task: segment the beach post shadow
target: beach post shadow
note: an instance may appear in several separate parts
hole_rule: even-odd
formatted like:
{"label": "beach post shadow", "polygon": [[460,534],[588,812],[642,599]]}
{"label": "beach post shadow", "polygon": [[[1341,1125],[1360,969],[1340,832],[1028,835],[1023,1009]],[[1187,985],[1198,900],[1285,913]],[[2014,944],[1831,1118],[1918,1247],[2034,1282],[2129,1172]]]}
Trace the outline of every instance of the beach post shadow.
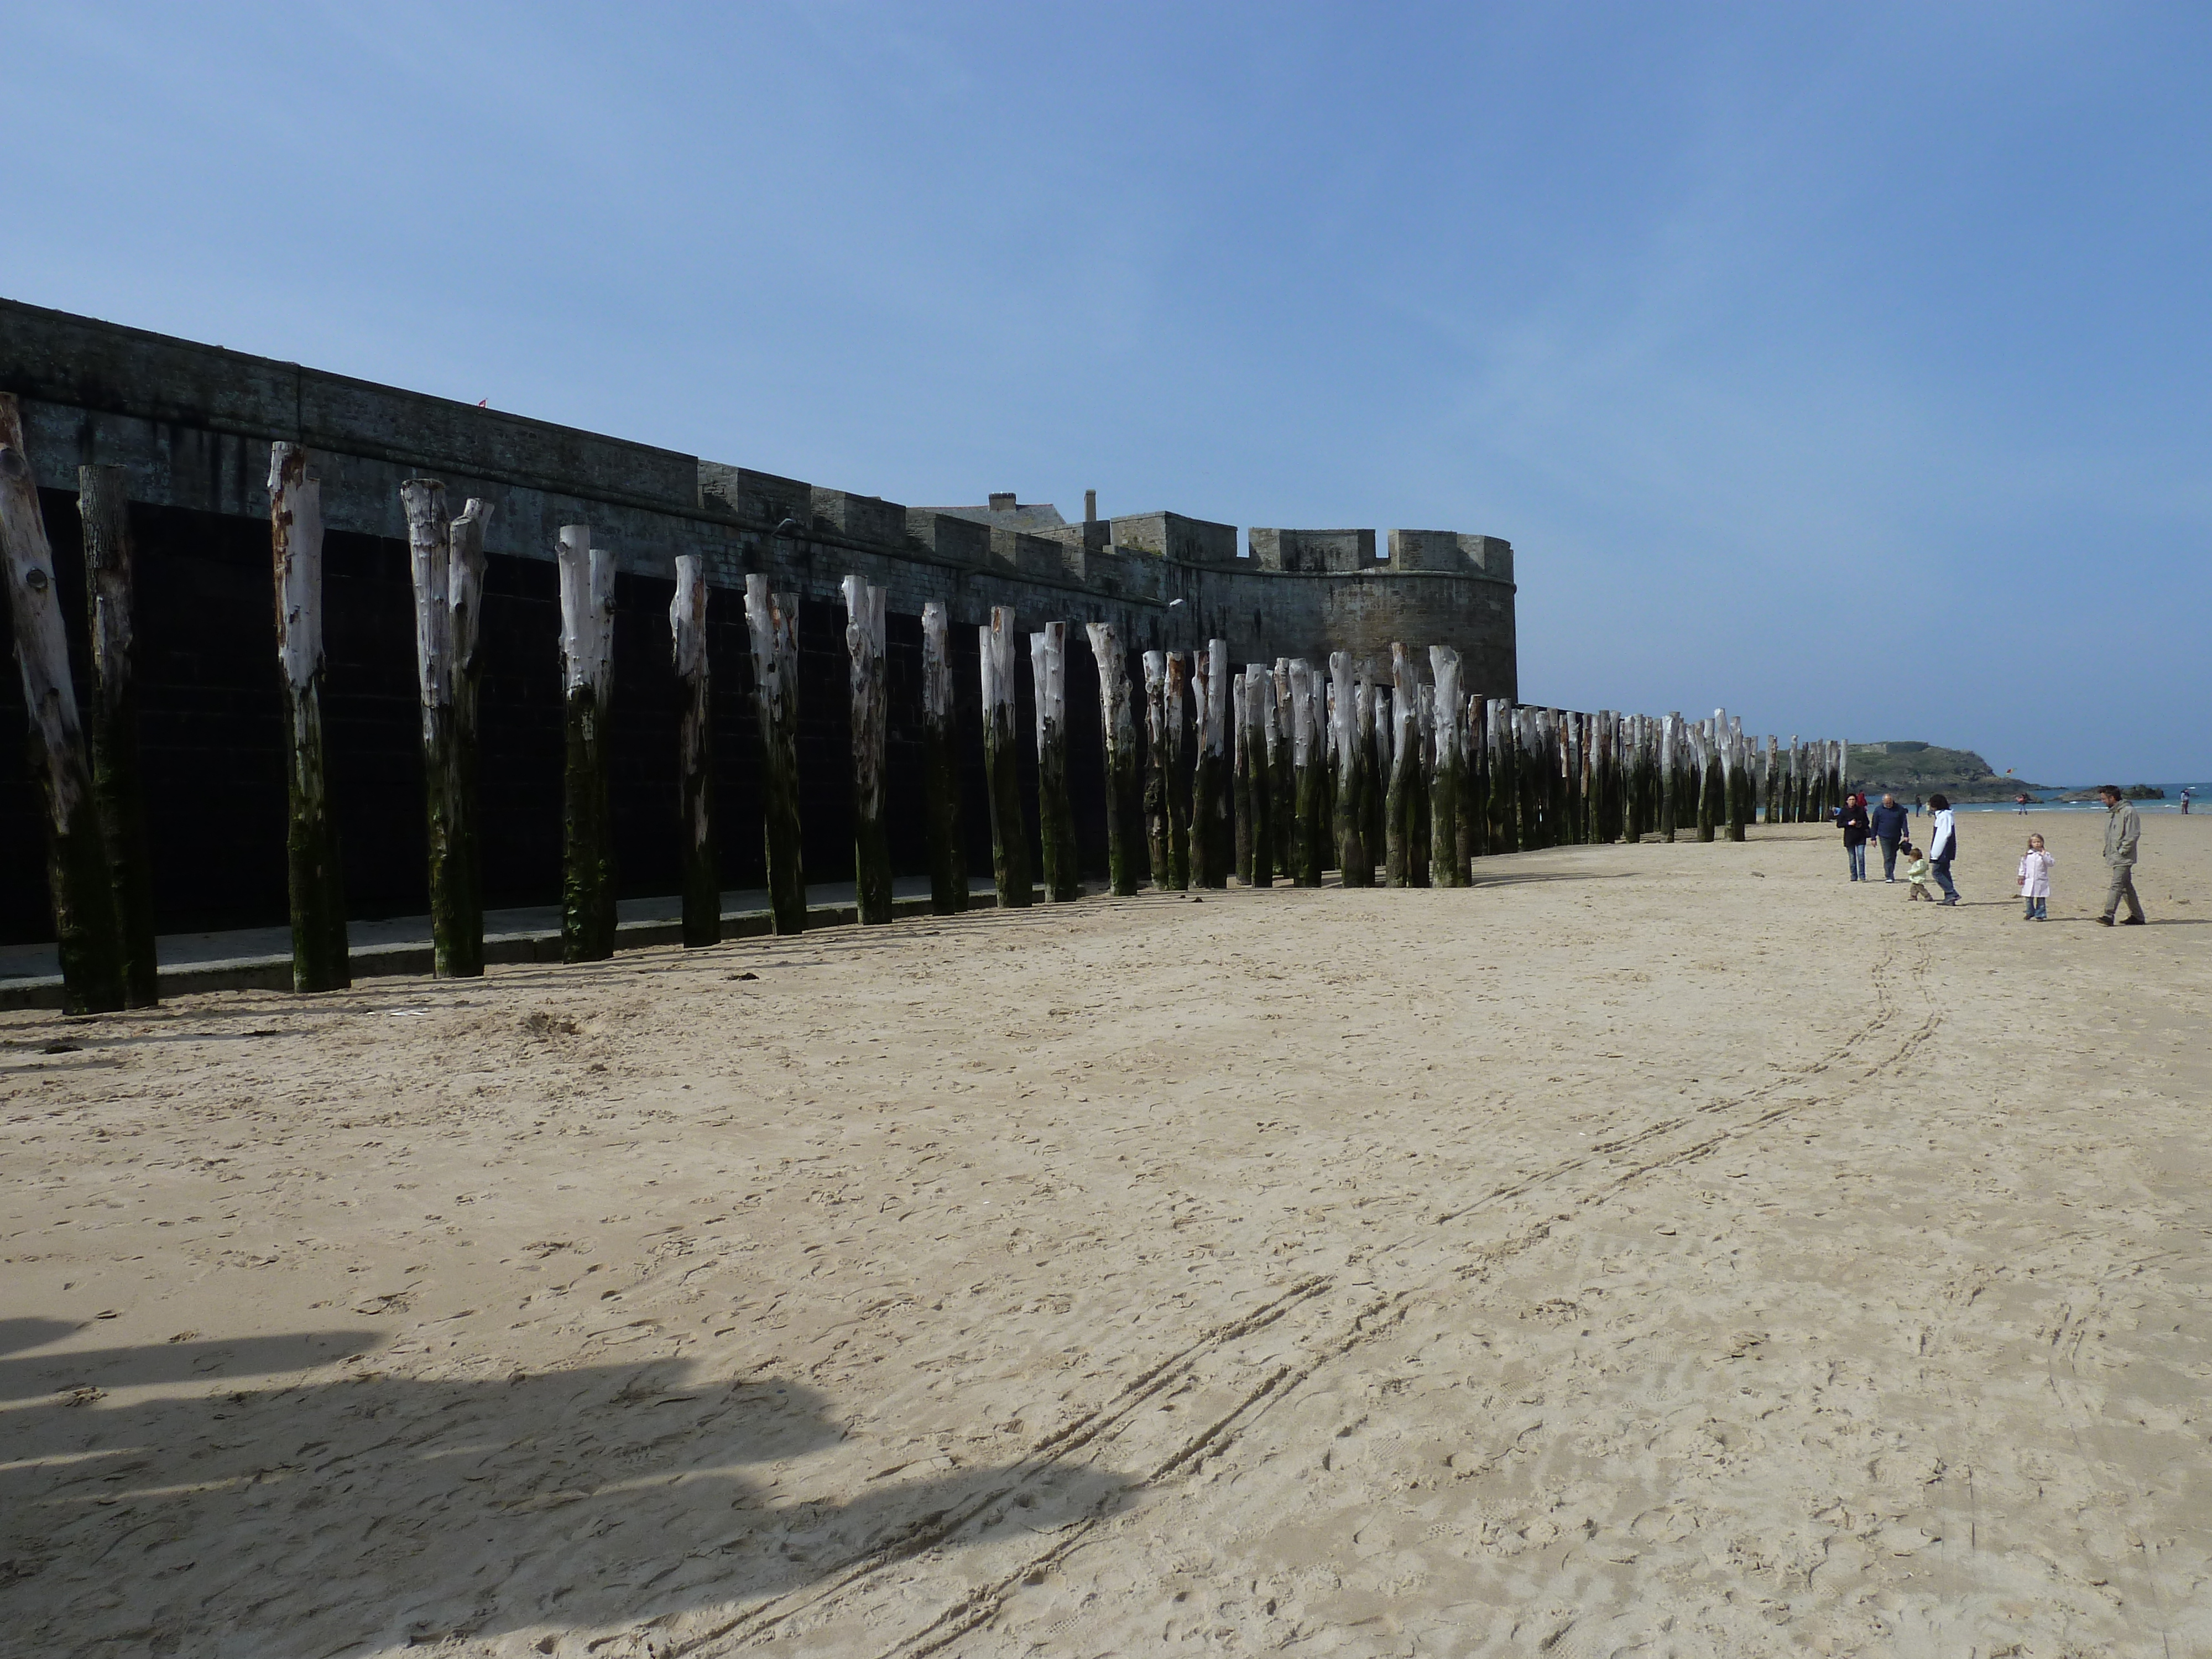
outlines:
{"label": "beach post shadow", "polygon": [[[617,1626],[771,1596],[867,1564],[891,1563],[969,1534],[1022,1527],[1041,1534],[1121,1507],[1134,1480],[1040,1458],[958,1468],[926,1443],[830,1502],[804,1499],[789,1465],[846,1438],[829,1397],[803,1382],[775,1376],[715,1377],[678,1358],[467,1379],[395,1377],[356,1362],[288,1380],[332,1346],[361,1356],[366,1334],[357,1330],[10,1358],[0,1482],[0,1615],[28,1651],[343,1652],[531,1629]],[[190,1382],[193,1393],[115,1400],[116,1390]],[[23,1344],[58,1322],[13,1321],[0,1337]],[[210,1392],[259,1369],[270,1384]]]}

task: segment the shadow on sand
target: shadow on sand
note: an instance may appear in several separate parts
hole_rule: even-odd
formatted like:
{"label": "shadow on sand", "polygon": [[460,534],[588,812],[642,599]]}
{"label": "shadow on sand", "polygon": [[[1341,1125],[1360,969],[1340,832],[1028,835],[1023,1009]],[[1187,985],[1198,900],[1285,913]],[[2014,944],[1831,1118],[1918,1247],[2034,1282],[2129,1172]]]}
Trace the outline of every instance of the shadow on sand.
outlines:
{"label": "shadow on sand", "polygon": [[[392,1378],[356,1360],[341,1377],[327,1362],[374,1348],[373,1334],[356,1330],[45,1355],[24,1352],[72,1329],[53,1321],[0,1322],[0,1618],[16,1651],[61,1654],[278,1652],[325,1656],[548,1626],[556,1630],[626,1625],[791,1589],[869,1560],[895,1560],[962,1537],[1042,1534],[1121,1506],[1130,1480],[1043,1461],[961,1468],[929,1443],[842,1460],[836,1501],[806,1501],[801,1459],[847,1440],[824,1395],[788,1378],[706,1376],[684,1360],[586,1366],[546,1374],[455,1380]],[[190,1380],[190,1396],[115,1401],[112,1390]],[[273,1378],[270,1385],[207,1392],[251,1375]],[[288,1387],[282,1373],[312,1366],[319,1372]]]}

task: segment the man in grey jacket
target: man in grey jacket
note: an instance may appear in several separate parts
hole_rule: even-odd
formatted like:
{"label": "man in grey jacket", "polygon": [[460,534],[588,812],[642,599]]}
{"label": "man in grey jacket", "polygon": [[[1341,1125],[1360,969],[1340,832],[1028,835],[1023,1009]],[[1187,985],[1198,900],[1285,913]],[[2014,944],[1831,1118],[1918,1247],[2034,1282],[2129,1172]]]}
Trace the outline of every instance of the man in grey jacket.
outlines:
{"label": "man in grey jacket", "polygon": [[2100,922],[2106,927],[2114,925],[2115,915],[2124,898],[2130,913],[2120,925],[2142,925],[2146,920],[2131,878],[2138,852],[2140,822],[2136,810],[2124,800],[2121,789],[2109,783],[2098,790],[2108,811],[2103,851],[2110,872],[2110,882]]}

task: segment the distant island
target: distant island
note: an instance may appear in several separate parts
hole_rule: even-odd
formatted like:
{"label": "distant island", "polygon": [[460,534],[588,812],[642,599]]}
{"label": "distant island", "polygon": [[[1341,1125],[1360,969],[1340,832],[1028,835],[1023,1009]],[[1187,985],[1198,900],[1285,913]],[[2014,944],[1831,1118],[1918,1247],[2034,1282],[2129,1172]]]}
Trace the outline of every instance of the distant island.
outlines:
{"label": "distant island", "polygon": [[1874,796],[1887,792],[1908,799],[1941,791],[1955,803],[2005,801],[2024,793],[2033,796],[2051,787],[2014,777],[1997,775],[1978,752],[1942,747],[1921,740],[1851,744],[1848,760],[1851,789]]}

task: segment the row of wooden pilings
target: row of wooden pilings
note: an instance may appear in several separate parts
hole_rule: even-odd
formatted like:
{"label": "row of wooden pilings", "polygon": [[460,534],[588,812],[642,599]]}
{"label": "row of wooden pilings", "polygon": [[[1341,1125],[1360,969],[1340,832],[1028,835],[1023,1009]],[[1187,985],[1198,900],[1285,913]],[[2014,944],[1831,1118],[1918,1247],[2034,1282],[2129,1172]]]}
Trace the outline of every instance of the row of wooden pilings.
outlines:
{"label": "row of wooden pilings", "polygon": [[[1324,665],[1290,658],[1234,668],[1223,640],[1194,653],[1146,652],[1139,688],[1112,624],[1086,625],[1101,684],[1110,890],[1224,887],[1233,869],[1245,884],[1319,885],[1332,868],[1346,884],[1467,886],[1475,858],[1566,844],[1680,836],[1741,839],[1749,822],[1821,819],[1842,797],[1844,744],[1755,742],[1720,710],[1710,721],[1523,707],[1463,693],[1456,652],[1393,646],[1389,672],[1340,650]],[[131,684],[131,541],[121,469],[87,465],[79,477],[93,647],[90,720],[79,722],[48,548],[14,399],[0,397],[0,526],[37,771],[49,806],[48,870],[67,1006],[78,1012],[151,1005],[157,999],[150,887]],[[471,977],[484,967],[475,810],[478,626],[490,505],[474,497],[451,517],[442,483],[418,477],[401,486],[414,591],[434,972]],[[270,477],[277,653],[288,732],[289,890],[297,990],[338,989],[350,982],[337,830],[323,787],[320,492],[297,445],[273,445]],[[561,526],[556,550],[565,701],[562,952],[569,962],[606,958],[617,940],[605,718],[613,691],[614,562],[582,524]],[[765,848],[772,927],[793,933],[807,920],[798,799],[797,599],[750,574],[744,597],[763,749]],[[673,662],[687,696],[679,730],[684,944],[716,943],[722,926],[714,823],[704,574],[699,557],[678,557],[670,619]],[[893,890],[885,827],[885,591],[850,575],[842,583],[848,616],[856,910],[863,924],[890,921]],[[1000,607],[980,630],[984,754],[997,903],[1026,907],[1034,894],[1018,779],[1014,612]],[[967,908],[948,616],[935,601],[923,611],[923,820],[933,909]],[[1066,738],[1066,622],[1030,632],[1042,887],[1055,902],[1080,895]]]}

